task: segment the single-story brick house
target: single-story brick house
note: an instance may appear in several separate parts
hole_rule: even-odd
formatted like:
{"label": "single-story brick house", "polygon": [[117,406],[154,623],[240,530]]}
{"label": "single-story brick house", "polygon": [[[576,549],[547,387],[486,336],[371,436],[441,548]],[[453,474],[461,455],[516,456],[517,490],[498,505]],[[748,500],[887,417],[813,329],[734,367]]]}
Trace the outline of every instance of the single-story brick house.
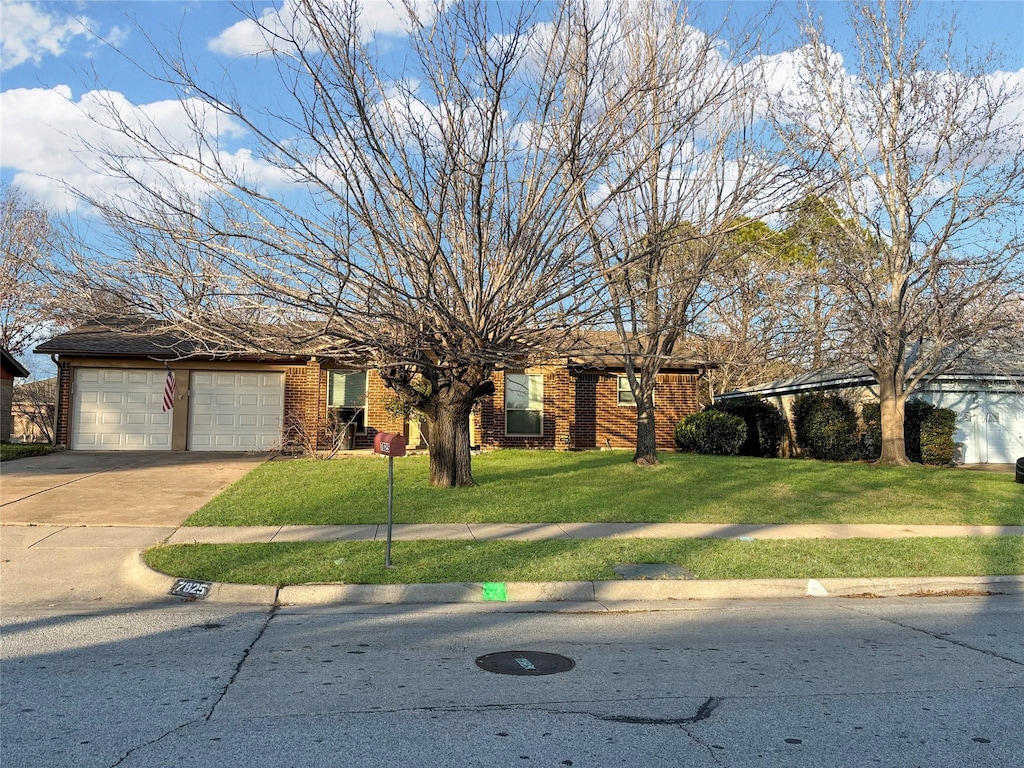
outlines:
{"label": "single-story brick house", "polygon": [[[966,464],[1011,463],[1024,454],[1024,365],[992,355],[986,360],[965,358],[952,369],[923,385],[911,395],[938,407],[951,409],[959,415],[954,440],[958,445],[957,462]],[[716,400],[752,395],[761,396],[781,410],[786,416],[792,433],[791,404],[795,397],[803,392],[824,391],[842,395],[855,405],[865,402],[878,402],[877,383],[865,366],[858,366],[843,370],[822,370],[748,387],[718,396]],[[792,434],[788,441],[792,448]]]}
{"label": "single-story brick house", "polygon": [[30,375],[29,371],[4,347],[0,347],[0,440],[6,442],[10,440],[12,432],[12,406],[14,382],[15,378],[24,378]]}
{"label": "single-story brick house", "polygon": [[[325,428],[329,421],[351,424],[351,448],[370,448],[376,431],[405,433],[410,446],[423,446],[427,437],[419,424],[391,414],[387,406],[393,396],[375,371],[307,355],[283,356],[251,355],[216,356],[156,328],[142,334],[92,322],[37,346],[37,352],[51,355],[59,368],[55,443],[76,450],[246,451],[288,449],[316,443],[325,448]],[[471,426],[472,442],[485,448],[520,447],[557,449],[634,448],[636,410],[621,363],[606,354],[571,355],[519,370],[503,370],[494,374],[495,394],[479,403]],[[710,364],[681,357],[664,366],[655,394],[658,449],[674,451],[673,430],[679,419],[698,410],[698,378]]]}

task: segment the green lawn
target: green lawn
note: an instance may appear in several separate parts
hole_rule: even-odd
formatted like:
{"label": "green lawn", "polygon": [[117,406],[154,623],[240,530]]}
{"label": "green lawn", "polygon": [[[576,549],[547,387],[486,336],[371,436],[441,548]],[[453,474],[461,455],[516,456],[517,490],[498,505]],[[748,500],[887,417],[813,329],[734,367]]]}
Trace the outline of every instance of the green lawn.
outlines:
{"label": "green lawn", "polygon": [[[1024,486],[1014,483],[1013,476],[919,466],[896,468],[864,464],[663,454],[661,466],[650,468],[634,466],[626,452],[505,451],[482,454],[472,459],[476,488],[438,489],[428,486],[426,456],[395,459],[395,522],[400,523],[503,522],[513,523],[554,522],[868,523],[1024,525]],[[294,460],[267,462],[215,498],[186,521],[188,525],[367,524],[385,521],[387,463],[379,457],[355,457],[328,461]]]}
{"label": "green lawn", "polygon": [[392,558],[395,569],[385,570],[383,542],[286,543],[227,545],[180,545],[154,548],[145,554],[148,565],[175,576],[218,582],[283,585],[338,582],[366,584],[513,581],[589,581],[618,579],[611,566],[624,563],[675,563],[693,572],[702,580],[721,579],[1002,575],[1024,575],[1024,538],[1017,535],[985,538],[957,538],[809,540],[763,540],[755,541],[680,539],[553,540],[534,542],[401,541],[393,544]]}

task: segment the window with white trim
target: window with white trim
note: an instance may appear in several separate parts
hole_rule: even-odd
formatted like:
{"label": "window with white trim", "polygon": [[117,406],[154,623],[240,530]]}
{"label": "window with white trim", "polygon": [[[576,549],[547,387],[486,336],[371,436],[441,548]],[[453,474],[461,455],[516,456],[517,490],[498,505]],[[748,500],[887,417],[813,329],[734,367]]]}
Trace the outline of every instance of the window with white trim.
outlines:
{"label": "window with white trim", "polygon": [[623,375],[617,377],[617,403],[621,406],[635,406],[636,402],[635,398],[630,387],[628,377]]}
{"label": "window with white trim", "polygon": [[364,432],[366,424],[365,414],[366,408],[368,379],[366,371],[344,370],[329,370],[328,374],[327,405],[329,412],[341,424],[353,423],[358,432]]}
{"label": "window with white trim", "polygon": [[538,374],[505,374],[505,397],[506,435],[539,436],[543,434],[543,376]]}

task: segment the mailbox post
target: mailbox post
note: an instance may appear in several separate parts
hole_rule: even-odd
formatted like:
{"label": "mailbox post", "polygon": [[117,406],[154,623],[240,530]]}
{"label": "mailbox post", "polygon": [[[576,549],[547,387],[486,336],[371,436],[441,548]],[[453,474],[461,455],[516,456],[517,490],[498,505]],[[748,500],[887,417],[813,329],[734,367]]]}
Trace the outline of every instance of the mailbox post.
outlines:
{"label": "mailbox post", "polygon": [[391,551],[393,516],[393,460],[396,456],[400,457],[406,455],[406,439],[400,434],[378,432],[374,438],[374,453],[388,457],[388,492],[387,529],[385,559],[385,568],[391,568]]}

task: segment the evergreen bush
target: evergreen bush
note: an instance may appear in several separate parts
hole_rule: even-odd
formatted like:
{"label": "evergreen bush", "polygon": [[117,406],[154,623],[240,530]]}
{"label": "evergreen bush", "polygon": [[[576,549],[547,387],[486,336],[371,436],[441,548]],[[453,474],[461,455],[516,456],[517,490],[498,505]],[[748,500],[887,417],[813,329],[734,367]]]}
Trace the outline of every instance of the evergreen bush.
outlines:
{"label": "evergreen bush", "polygon": [[865,460],[874,461],[879,460],[881,453],[881,441],[882,437],[880,413],[880,404],[876,402],[862,403],[861,410],[861,418],[864,428],[860,441],[860,458]]}
{"label": "evergreen bush", "polygon": [[945,465],[952,463],[955,453],[955,443],[953,437],[956,427],[957,414],[954,410],[943,408],[934,408],[924,420],[920,428],[920,453],[924,464]]}
{"label": "evergreen bush", "polygon": [[735,455],[746,438],[747,426],[742,418],[715,410],[707,410],[685,417],[675,428],[675,442],[681,451],[709,455]]}
{"label": "evergreen bush", "polygon": [[853,408],[843,397],[817,392],[811,392],[796,396],[793,403],[793,416],[797,442],[805,456],[814,459],[836,461],[849,461],[858,457],[859,443],[856,436],[857,426],[856,416]]}
{"label": "evergreen bush", "polygon": [[779,409],[757,396],[747,396],[740,398],[723,400],[708,406],[707,410],[714,410],[740,417],[744,420],[747,429],[746,438],[738,450],[739,455],[767,458],[775,458],[779,456],[786,425],[785,419]]}
{"label": "evergreen bush", "polygon": [[904,419],[904,428],[905,448],[908,459],[916,463],[923,463],[921,438],[923,425],[931,416],[936,409],[933,405],[919,398],[911,398],[906,401]]}

